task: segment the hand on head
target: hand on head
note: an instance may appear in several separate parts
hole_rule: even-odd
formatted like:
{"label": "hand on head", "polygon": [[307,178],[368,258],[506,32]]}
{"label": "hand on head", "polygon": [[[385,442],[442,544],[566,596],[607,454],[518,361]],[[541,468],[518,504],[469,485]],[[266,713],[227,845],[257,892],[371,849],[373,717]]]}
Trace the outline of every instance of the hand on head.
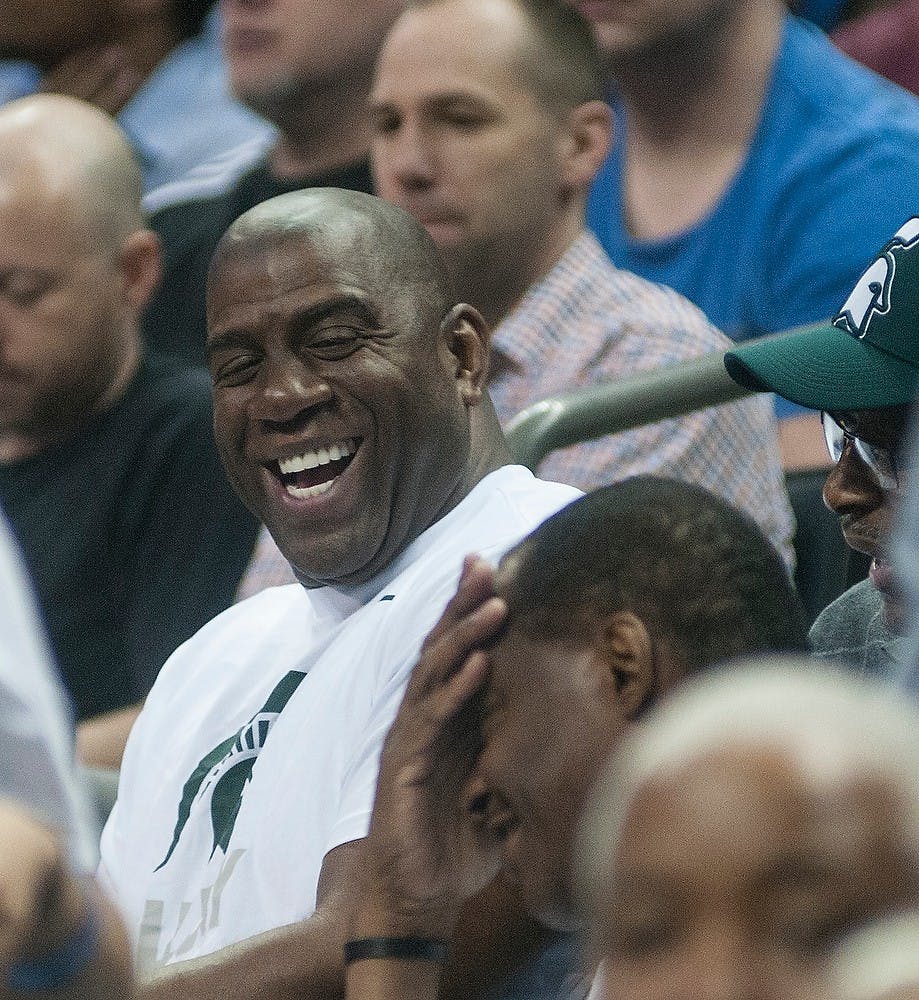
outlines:
{"label": "hand on head", "polygon": [[464,791],[477,762],[481,743],[480,713],[476,698],[487,678],[491,658],[485,646],[499,633],[507,611],[505,603],[494,595],[494,570],[481,558],[467,557],[458,590],[424,644],[398,714],[383,749],[377,794],[368,841],[370,864],[364,913],[389,923],[385,914],[394,912],[405,924],[372,929],[403,933],[431,933],[448,937],[461,905],[491,880],[498,868],[498,846],[481,824],[471,822]]}

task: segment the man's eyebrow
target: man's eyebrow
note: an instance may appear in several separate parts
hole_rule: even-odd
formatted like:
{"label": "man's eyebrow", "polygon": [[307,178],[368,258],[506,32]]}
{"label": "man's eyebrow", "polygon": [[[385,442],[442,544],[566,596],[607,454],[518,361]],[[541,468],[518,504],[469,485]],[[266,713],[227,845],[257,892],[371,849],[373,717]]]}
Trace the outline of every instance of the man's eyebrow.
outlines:
{"label": "man's eyebrow", "polygon": [[756,879],[756,883],[762,887],[789,885],[799,885],[812,888],[836,873],[834,866],[825,859],[794,851],[775,858],[761,871]]}
{"label": "man's eyebrow", "polygon": [[340,315],[354,315],[368,327],[381,328],[381,323],[369,304],[362,296],[351,294],[343,294],[314,304],[295,312],[289,317],[287,326],[301,330],[307,330],[328,318]]}
{"label": "man's eyebrow", "polygon": [[[464,90],[441,91],[425,96],[421,102],[421,106],[428,111],[439,112],[450,109],[458,105],[469,105],[484,111],[495,111],[487,94]],[[402,112],[396,101],[389,99],[371,100],[369,108],[372,115],[378,117],[395,113],[398,114]]]}
{"label": "man's eyebrow", "polygon": [[204,348],[208,362],[218,351],[228,348],[250,346],[251,340],[244,329],[229,329],[221,333],[208,338]]}

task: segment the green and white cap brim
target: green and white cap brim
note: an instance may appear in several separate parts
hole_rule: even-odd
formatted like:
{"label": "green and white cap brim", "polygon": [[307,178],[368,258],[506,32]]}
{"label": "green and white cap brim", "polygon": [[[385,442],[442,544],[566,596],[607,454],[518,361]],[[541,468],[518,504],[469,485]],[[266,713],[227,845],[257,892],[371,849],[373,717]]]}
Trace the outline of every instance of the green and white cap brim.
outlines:
{"label": "green and white cap brim", "polygon": [[[737,346],[725,355],[725,367],[733,380],[752,390],[773,392],[801,406],[819,410],[841,411],[878,408],[912,402],[919,386],[919,367],[873,346],[832,325],[820,325],[791,332]],[[917,338],[919,338],[919,317],[917,317]]]}
{"label": "green and white cap brim", "polygon": [[919,387],[919,217],[910,218],[889,241],[862,275],[831,324],[812,326],[737,346],[725,354],[725,366],[730,376],[744,387],[761,391],[772,391],[789,400],[809,408],[835,411],[869,409],[910,403]]}

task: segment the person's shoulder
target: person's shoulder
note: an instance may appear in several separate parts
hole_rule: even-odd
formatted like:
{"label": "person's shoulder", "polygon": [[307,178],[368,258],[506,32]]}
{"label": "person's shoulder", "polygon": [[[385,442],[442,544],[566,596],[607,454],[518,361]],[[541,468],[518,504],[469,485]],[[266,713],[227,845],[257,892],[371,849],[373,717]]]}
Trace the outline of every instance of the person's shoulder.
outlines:
{"label": "person's shoulder", "polygon": [[789,16],[782,50],[773,87],[778,111],[793,118],[796,129],[809,129],[824,140],[847,141],[902,137],[914,142],[919,133],[919,99],[902,88],[884,79],[843,53],[818,28]]}
{"label": "person's shoulder", "polygon": [[870,580],[866,579],[851,586],[825,608],[818,616],[810,630],[810,641],[815,652],[825,656],[841,655],[864,645],[868,626],[881,610],[882,597]]}
{"label": "person's shoulder", "polygon": [[496,537],[492,540],[483,539],[482,555],[492,548],[500,549],[510,539],[515,542],[520,533],[526,534],[547,518],[582,495],[582,491],[565,484],[539,479],[530,471],[521,465],[507,465],[493,473],[480,484],[484,501],[477,519],[484,525],[492,527]]}
{"label": "person's shoulder", "polygon": [[176,689],[199,688],[202,683],[230,683],[238,675],[245,683],[245,675],[260,662],[267,665],[273,658],[281,658],[281,653],[291,634],[303,630],[296,626],[311,618],[311,608],[308,595],[302,585],[296,584],[269,588],[224,610],[205,624],[178,648],[167,660],[155,682],[151,697],[159,699],[164,688],[174,694]]}
{"label": "person's shoulder", "polygon": [[198,213],[220,207],[238,184],[249,174],[261,168],[275,139],[271,134],[255,137],[193,169],[178,180],[154,189],[143,198],[143,209],[157,223],[176,215]]}
{"label": "person's shoulder", "polygon": [[608,260],[608,278],[604,295],[598,298],[594,308],[603,309],[603,322],[610,333],[609,342],[617,353],[634,353],[637,358],[646,357],[647,363],[641,364],[642,368],[672,363],[730,347],[731,341],[715,327],[699,307],[675,289],[614,265]]}

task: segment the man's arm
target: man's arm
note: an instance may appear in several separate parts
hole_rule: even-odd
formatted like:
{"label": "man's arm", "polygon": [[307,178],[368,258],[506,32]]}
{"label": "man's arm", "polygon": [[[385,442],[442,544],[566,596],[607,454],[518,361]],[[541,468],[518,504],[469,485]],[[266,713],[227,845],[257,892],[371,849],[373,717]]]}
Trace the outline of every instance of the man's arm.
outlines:
{"label": "man's arm", "polygon": [[25,810],[7,799],[0,801],[0,969],[0,998],[22,996],[22,983],[31,980],[35,987],[48,981],[48,989],[30,989],[29,996],[59,1000],[117,1000],[133,996],[133,977],[126,934],[113,905],[88,879],[75,875],[67,865],[65,849],[56,835]]}
{"label": "man's arm", "polygon": [[318,885],[316,911],[304,921],[264,933],[199,959],[167,966],[154,980],[138,989],[139,1000],[306,1000],[326,1000],[343,994],[343,947],[360,877],[364,841],[352,841],[329,851],[324,860]]}
{"label": "man's arm", "polygon": [[[351,928],[352,941],[378,941],[393,954],[355,960],[347,967],[347,997],[364,1000],[432,1000],[439,995],[471,996],[494,977],[495,969],[477,982],[475,938],[481,933],[486,950],[490,939],[524,923],[519,902],[498,883],[488,884],[499,864],[497,845],[483,824],[473,827],[465,798],[466,787],[476,765],[481,739],[476,697],[487,679],[491,659],[482,647],[495,636],[504,621],[506,605],[494,597],[492,570],[483,561],[466,560],[458,591],[427,638],[382,753],[376,798],[368,839],[365,883]],[[451,971],[444,971],[444,957],[438,951],[449,943],[455,952]],[[422,950],[418,957],[403,957],[394,952],[403,945]],[[463,911],[464,903],[479,890],[474,902]]]}
{"label": "man's arm", "polygon": [[79,761],[86,766],[103,769],[116,770],[120,768],[125,746],[132,727],[143,705],[142,701],[133,705],[94,716],[79,723],[76,728],[76,754]]}

